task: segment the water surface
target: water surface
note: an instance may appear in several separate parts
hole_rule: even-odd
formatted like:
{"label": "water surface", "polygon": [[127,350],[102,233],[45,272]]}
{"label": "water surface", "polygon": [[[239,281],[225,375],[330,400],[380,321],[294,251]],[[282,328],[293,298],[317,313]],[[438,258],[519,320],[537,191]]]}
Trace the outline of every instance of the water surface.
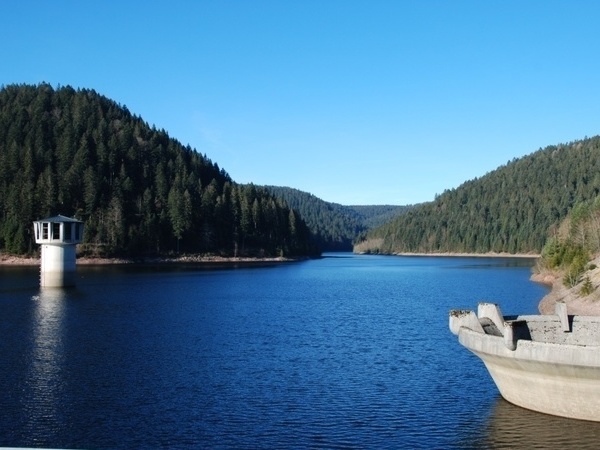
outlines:
{"label": "water surface", "polygon": [[[71,448],[140,448],[145,447],[218,448],[500,448],[517,441],[530,446],[588,444],[599,435],[600,427],[533,413],[503,402],[481,362],[460,345],[448,330],[448,309],[473,308],[482,300],[499,302],[505,314],[534,313],[546,289],[529,281],[531,260],[515,259],[357,256],[349,254],[331,254],[323,259],[253,268],[207,269],[200,266],[136,267],[78,267],[77,288],[39,290],[37,268],[0,268],[0,373],[0,446],[37,446]],[[561,429],[540,441],[539,429]]]}

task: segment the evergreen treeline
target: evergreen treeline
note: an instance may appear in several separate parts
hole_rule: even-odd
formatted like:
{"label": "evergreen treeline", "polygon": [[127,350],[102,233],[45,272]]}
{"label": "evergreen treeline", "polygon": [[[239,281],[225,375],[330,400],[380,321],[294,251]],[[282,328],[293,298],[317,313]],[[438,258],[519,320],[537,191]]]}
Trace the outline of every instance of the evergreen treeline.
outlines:
{"label": "evergreen treeline", "polygon": [[402,206],[390,205],[353,205],[345,207],[354,211],[358,214],[367,229],[373,229],[393,220],[395,218],[403,214],[417,205],[406,205]]}
{"label": "evergreen treeline", "polygon": [[165,131],[152,127],[120,105],[90,90],[61,87],[54,89],[49,84],[3,86],[0,90],[0,250],[16,254],[36,251],[32,235],[32,221],[59,213],[85,221],[84,251],[99,255],[126,255],[163,254],[176,251],[230,255],[294,255],[314,253],[316,249],[304,221],[284,203],[262,188],[234,183],[227,174],[205,156],[169,137]]}
{"label": "evergreen treeline", "polygon": [[285,201],[288,205],[299,213],[317,240],[321,248],[328,251],[352,251],[354,241],[376,225],[381,225],[411,207],[385,205],[381,206],[345,206],[324,201],[311,194],[290,187],[264,186],[277,197]]}
{"label": "evergreen treeline", "polygon": [[311,194],[295,189],[287,187],[265,186],[273,194],[287,203],[290,207],[298,212],[309,228],[323,250],[332,251],[352,251],[352,241],[367,229],[356,213],[340,205],[324,201]]}
{"label": "evergreen treeline", "polygon": [[359,250],[387,253],[406,252],[477,252],[540,253],[552,227],[556,227],[576,203],[594,199],[600,191],[600,137],[593,137],[564,145],[550,146],[520,159],[516,159],[478,179],[471,180],[457,188],[443,193],[433,201],[416,207],[389,223],[370,232]]}

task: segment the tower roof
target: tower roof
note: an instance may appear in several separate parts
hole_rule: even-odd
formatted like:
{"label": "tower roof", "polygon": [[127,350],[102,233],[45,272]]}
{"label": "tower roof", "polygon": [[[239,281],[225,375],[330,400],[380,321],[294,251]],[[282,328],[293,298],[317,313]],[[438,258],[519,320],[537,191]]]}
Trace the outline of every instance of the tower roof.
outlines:
{"label": "tower roof", "polygon": [[42,222],[63,223],[70,223],[77,222],[81,223],[81,221],[76,219],[67,217],[59,214],[55,216],[35,221],[33,222]]}

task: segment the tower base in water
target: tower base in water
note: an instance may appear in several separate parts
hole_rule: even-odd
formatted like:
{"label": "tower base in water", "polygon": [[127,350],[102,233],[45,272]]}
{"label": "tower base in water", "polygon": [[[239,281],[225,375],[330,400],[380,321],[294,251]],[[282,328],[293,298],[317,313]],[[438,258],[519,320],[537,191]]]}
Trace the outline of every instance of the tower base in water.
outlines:
{"label": "tower base in water", "polygon": [[51,245],[43,244],[41,250],[40,287],[67,287],[75,285],[76,277],[76,257],[74,245]]}

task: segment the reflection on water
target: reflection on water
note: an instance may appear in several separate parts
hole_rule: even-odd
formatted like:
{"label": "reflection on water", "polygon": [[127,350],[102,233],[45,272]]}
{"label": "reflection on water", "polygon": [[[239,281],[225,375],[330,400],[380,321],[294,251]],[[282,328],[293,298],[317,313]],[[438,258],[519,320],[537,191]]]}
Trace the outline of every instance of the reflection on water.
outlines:
{"label": "reflection on water", "polygon": [[513,405],[499,396],[496,405],[485,432],[482,448],[508,448],[516,446],[520,448],[569,448],[597,448],[600,436],[600,423],[569,419],[548,415],[532,411]]}
{"label": "reflection on water", "polygon": [[56,288],[45,288],[31,298],[34,304],[31,333],[32,348],[29,354],[26,395],[23,399],[23,408],[27,415],[26,429],[35,430],[38,434],[42,428],[47,435],[53,435],[61,426],[60,408],[61,392],[64,387],[63,378],[63,362],[64,354],[62,350],[63,322],[63,313],[66,296],[64,289]]}

